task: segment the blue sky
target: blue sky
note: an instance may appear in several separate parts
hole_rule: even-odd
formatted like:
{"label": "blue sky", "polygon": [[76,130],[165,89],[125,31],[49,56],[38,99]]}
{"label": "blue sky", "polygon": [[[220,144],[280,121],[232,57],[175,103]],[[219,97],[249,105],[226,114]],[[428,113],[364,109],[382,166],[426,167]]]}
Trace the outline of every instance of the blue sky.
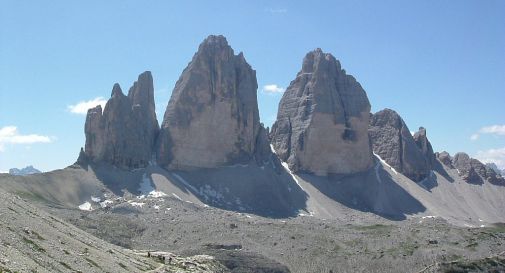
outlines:
{"label": "blue sky", "polygon": [[461,150],[483,159],[496,161],[505,168],[505,17],[505,1],[446,1],[442,0],[396,1],[109,1],[30,1],[4,0],[0,3],[0,171],[32,164],[43,171],[64,167],[74,162],[84,141],[84,115],[72,112],[70,106],[98,98],[108,98],[115,81],[126,91],[141,72],[149,69],[153,73],[158,116],[160,121],[175,83],[202,40],[210,34],[224,34],[237,53],[243,51],[247,60],[257,72],[260,115],[265,125],[272,125],[282,92],[266,92],[286,88],[299,70],[304,54],[318,47],[333,54],[348,73],[354,75],[367,92],[374,112],[387,107],[398,111],[411,130],[424,126],[436,151],[446,150],[453,154]]}

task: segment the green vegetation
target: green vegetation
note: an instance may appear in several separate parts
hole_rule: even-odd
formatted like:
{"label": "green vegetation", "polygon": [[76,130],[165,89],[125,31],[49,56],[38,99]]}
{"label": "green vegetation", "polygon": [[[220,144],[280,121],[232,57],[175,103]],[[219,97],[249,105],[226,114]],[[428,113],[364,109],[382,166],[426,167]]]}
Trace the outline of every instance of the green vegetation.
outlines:
{"label": "green vegetation", "polygon": [[388,225],[378,224],[374,224],[374,225],[356,226],[354,226],[356,229],[364,231],[389,231],[394,226]]}
{"label": "green vegetation", "polygon": [[471,272],[502,272],[503,268],[505,268],[505,258],[501,257],[494,257],[492,258],[486,258],[478,260],[464,261],[459,261],[444,263],[440,264],[440,272],[450,273]]}
{"label": "green vegetation", "polygon": [[380,251],[380,257],[383,257],[385,253],[390,255],[394,257],[403,256],[412,256],[416,250],[420,247],[418,242],[412,239],[412,238],[408,238],[404,241],[400,242],[399,243],[398,245],[388,249]]}
{"label": "green vegetation", "polygon": [[44,240],[46,239],[41,236],[41,235],[34,231],[31,231],[32,234],[36,236],[35,237],[39,240]]}
{"label": "green vegetation", "polygon": [[96,262],[86,257],[85,260],[89,263],[98,268],[101,268]]}
{"label": "green vegetation", "polygon": [[64,262],[60,261],[59,263],[67,269],[72,270],[73,270],[69,265]]}
{"label": "green vegetation", "polygon": [[124,269],[127,269],[127,266],[120,262],[117,264]]}
{"label": "green vegetation", "polygon": [[24,242],[30,245],[32,249],[36,250],[34,251],[42,252],[46,252],[46,250],[37,244],[33,241],[23,236],[23,238],[22,236]]}

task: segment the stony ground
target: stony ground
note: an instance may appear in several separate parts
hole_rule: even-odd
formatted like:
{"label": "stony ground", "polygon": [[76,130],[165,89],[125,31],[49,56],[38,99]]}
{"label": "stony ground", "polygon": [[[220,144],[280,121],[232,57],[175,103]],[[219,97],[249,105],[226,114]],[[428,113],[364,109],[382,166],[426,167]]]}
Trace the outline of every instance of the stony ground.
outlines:
{"label": "stony ground", "polygon": [[[95,170],[73,166],[63,170],[26,177],[0,176],[0,187],[20,197],[19,202],[34,209],[36,214],[20,211],[7,203],[1,206],[1,212],[7,216],[0,218],[2,246],[0,265],[13,271],[24,272],[34,267],[47,268],[39,272],[79,270],[83,272],[103,271],[116,272],[122,270],[121,263],[128,267],[127,271],[158,270],[153,272],[206,272],[308,272],[488,272],[492,270],[504,270],[503,255],[505,248],[505,226],[490,222],[503,216],[503,190],[490,187],[479,187],[447,181],[437,175],[436,184],[426,188],[398,178],[386,168],[364,175],[365,179],[358,177],[334,184],[300,178],[286,189],[299,185],[308,193],[307,205],[300,210],[268,217],[258,216],[265,214],[243,213],[248,210],[225,210],[237,203],[243,205],[249,202],[245,197],[252,194],[247,190],[241,190],[241,200],[223,199],[222,209],[207,205],[194,193],[200,191],[188,184],[189,180],[215,184],[220,180],[231,181],[224,188],[223,194],[240,190],[229,177],[249,177],[251,183],[262,178],[251,176],[246,167],[227,168],[213,174],[213,182],[206,173],[178,176],[161,171],[157,168],[129,172],[109,169]],[[170,267],[159,263],[159,258],[146,259],[146,251],[172,253],[169,257],[178,257]],[[74,238],[91,238],[97,245],[92,248],[82,242],[65,244],[70,247],[68,258],[58,242],[59,236],[73,242]],[[399,219],[370,212],[375,207],[401,212]],[[290,208],[289,199],[267,200],[277,195],[262,195],[270,207],[277,204]],[[223,197],[206,185],[200,185],[208,196]],[[85,259],[86,247],[91,258],[100,268]],[[41,227],[42,233],[34,225],[39,222],[44,223]],[[42,257],[39,264],[30,257]],[[326,189],[320,185],[331,185],[336,188]],[[370,178],[381,177],[376,184]],[[15,252],[3,251],[10,246]],[[37,232],[44,240],[40,239],[32,231]],[[117,256],[107,252],[111,248]],[[60,265],[60,260],[71,268]],[[36,245],[46,250],[40,252]]]}
{"label": "stony ground", "polygon": [[0,190],[0,272],[126,272],[174,272],[225,273],[230,271],[213,257],[206,255],[199,255],[182,257],[172,253],[154,252],[148,257],[147,252],[132,251],[106,242],[91,235],[49,214],[26,202],[18,196],[12,195]]}
{"label": "stony ground", "polygon": [[[505,250],[505,227],[500,225],[480,228],[463,228],[454,226],[442,219],[434,217],[417,217],[402,221],[389,221],[370,214],[357,215],[352,224],[342,221],[318,219],[310,216],[300,216],[295,218],[275,219],[226,211],[185,202],[172,197],[142,199],[143,207],[133,206],[126,200],[107,209],[99,209],[89,212],[85,212],[73,209],[52,208],[52,212],[59,215],[76,226],[110,242],[134,249],[145,249],[169,251],[185,255],[206,254],[214,256],[223,263],[242,260],[249,255],[249,260],[253,255],[262,271],[255,272],[287,272],[282,265],[286,265],[291,272],[419,272],[424,270],[430,272],[442,270],[444,263],[457,262],[469,262],[497,254]],[[243,265],[245,271],[232,272],[253,272],[251,265]]]}

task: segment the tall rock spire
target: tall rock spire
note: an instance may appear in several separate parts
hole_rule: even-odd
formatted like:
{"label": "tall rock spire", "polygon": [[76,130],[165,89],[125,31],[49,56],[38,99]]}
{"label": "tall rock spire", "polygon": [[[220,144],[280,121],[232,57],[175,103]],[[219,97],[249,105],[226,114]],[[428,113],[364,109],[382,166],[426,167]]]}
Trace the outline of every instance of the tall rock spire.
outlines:
{"label": "tall rock spire", "polygon": [[156,119],[155,112],[153,83],[151,73],[147,71],[141,74],[138,80],[130,89],[128,96],[124,95],[118,83],[114,84],[110,99],[108,101],[103,112],[101,106],[96,107],[88,110],[85,127],[86,142],[85,149],[85,153],[87,158],[95,162],[106,162],[124,168],[132,168],[145,167],[152,158],[153,148],[159,129],[158,123]]}
{"label": "tall rock spire", "polygon": [[272,128],[271,139],[276,152],[282,160],[287,162],[292,170],[309,172],[321,175],[332,173],[346,174],[364,171],[371,167],[373,161],[367,131],[369,122],[370,106],[366,93],[358,82],[351,76],[341,69],[341,65],[331,54],[323,53],[321,49],[316,49],[305,56],[301,70],[286,90],[279,104],[277,119]]}
{"label": "tall rock spire", "polygon": [[192,60],[184,70],[176,84],[166,110],[158,142],[158,164],[170,169],[210,168],[239,163],[245,163],[254,159],[262,161],[268,148],[266,133],[259,121],[256,73],[246,61],[242,53],[235,55],[224,36],[209,36],[200,45]]}

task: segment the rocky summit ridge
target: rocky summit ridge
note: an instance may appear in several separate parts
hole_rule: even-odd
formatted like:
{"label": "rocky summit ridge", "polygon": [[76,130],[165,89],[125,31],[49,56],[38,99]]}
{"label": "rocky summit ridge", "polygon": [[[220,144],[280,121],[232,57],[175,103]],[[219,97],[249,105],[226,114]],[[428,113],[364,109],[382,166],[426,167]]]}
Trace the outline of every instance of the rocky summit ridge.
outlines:
{"label": "rocky summit ridge", "polygon": [[334,56],[318,48],[306,54],[301,69],[284,93],[279,105],[277,117],[270,133],[260,122],[258,106],[256,72],[247,62],[242,52],[236,54],[223,35],[211,35],[200,44],[191,61],[183,71],[174,88],[160,128],[155,113],[153,78],[149,71],[141,73],[125,96],[118,84],[114,84],[110,98],[103,110],[100,105],[88,110],[85,126],[86,143],[79,156],[78,164],[103,162],[125,169],[143,168],[154,162],[168,170],[187,171],[253,163],[258,166],[274,162],[283,161],[292,173],[309,173],[321,176],[336,174],[356,174],[370,170],[374,164],[374,155],[413,181],[420,182],[427,178],[440,164],[457,170],[467,183],[479,184],[485,181],[499,185],[505,185],[502,176],[490,166],[485,165],[463,153],[459,153],[453,158],[447,152],[435,153],[427,136],[427,130],[422,127],[413,135],[398,113],[390,109],[385,109],[374,114],[369,113],[371,106],[365,91],[357,80],[346,72]]}

